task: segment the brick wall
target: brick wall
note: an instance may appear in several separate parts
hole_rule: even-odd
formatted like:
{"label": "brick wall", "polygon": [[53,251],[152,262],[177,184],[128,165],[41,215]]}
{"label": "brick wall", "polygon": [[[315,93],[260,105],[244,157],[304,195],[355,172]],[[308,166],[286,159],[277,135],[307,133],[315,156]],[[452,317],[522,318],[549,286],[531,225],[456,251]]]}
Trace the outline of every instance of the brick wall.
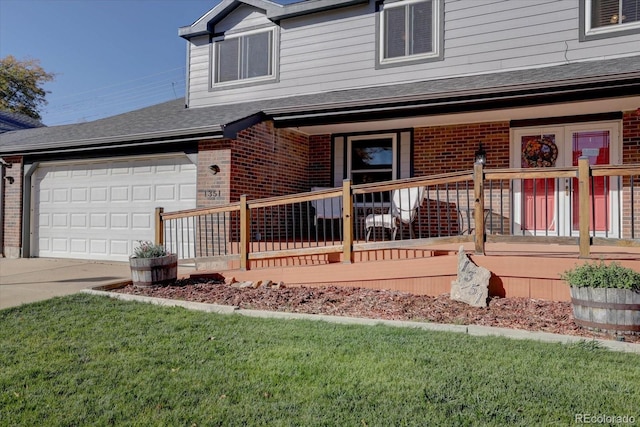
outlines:
{"label": "brick wall", "polygon": [[331,174],[331,166],[332,162],[331,155],[331,135],[314,135],[309,138],[309,186],[328,187],[333,187],[333,178]]}
{"label": "brick wall", "polygon": [[12,177],[14,181],[10,185],[9,180],[5,180],[4,187],[5,196],[3,208],[4,222],[3,239],[4,237],[3,249],[5,257],[15,258],[20,256],[22,246],[21,237],[22,213],[22,186],[23,166],[22,157],[18,156],[7,157],[2,158],[8,163],[12,164],[12,168],[5,168],[5,177]]}
{"label": "brick wall", "polygon": [[[212,141],[203,141],[199,143],[198,150],[197,181],[197,208],[203,208],[223,205],[230,202],[231,194],[230,194],[231,170],[231,150],[232,140],[214,140]],[[217,165],[221,171],[214,175],[209,167],[213,165]]]}
{"label": "brick wall", "polygon": [[623,143],[623,164],[634,163],[640,163],[640,109],[633,111],[623,113],[623,133],[622,137]]}
{"label": "brick wall", "polygon": [[424,128],[416,128],[414,132],[414,164],[415,176],[422,176],[473,169],[474,155],[481,142],[487,154],[487,166],[491,168],[509,167],[509,122],[494,122],[492,123],[482,123],[439,126]]}
{"label": "brick wall", "polygon": [[290,194],[309,190],[309,138],[301,133],[285,129],[276,129],[271,122],[258,124],[239,133],[232,146],[231,157],[231,202],[237,201],[242,194],[246,194],[249,199],[253,199]]}
{"label": "brick wall", "polygon": [[[487,168],[509,168],[509,122],[491,122],[489,123],[479,123],[416,128],[414,132],[414,166],[415,176],[425,176],[473,169],[475,154],[481,142],[487,154]],[[439,218],[441,223],[433,222],[422,233],[429,236],[439,236],[459,233],[469,227],[468,222],[469,213],[465,209],[473,201],[473,183],[460,183],[458,187],[447,188],[443,187],[430,188],[423,209],[429,210],[438,205],[437,214],[430,212],[430,218]],[[486,203],[494,212],[501,212],[499,204],[504,201],[495,190],[485,189]],[[491,225],[497,229],[499,224],[509,221],[508,216],[503,217],[491,215]],[[489,191],[495,191],[493,197],[489,197]],[[489,206],[489,199],[493,205]]]}
{"label": "brick wall", "polygon": [[[640,237],[640,184],[636,175],[633,182],[633,191],[630,178],[623,179],[623,203],[622,238],[636,238]],[[622,139],[623,143],[622,154],[623,164],[640,163],[640,110],[636,110],[623,113],[623,130]],[[633,192],[633,209],[632,211],[631,194]]]}

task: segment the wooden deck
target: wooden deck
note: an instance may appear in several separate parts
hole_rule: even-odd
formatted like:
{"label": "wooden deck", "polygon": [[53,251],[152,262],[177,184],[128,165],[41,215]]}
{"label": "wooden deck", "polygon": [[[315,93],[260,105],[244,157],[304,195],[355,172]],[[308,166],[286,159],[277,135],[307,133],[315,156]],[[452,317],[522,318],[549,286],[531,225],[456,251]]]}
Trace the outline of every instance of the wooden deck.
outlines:
{"label": "wooden deck", "polygon": [[[490,284],[490,296],[521,297],[557,301],[570,301],[569,288],[560,278],[561,273],[577,264],[587,261],[579,258],[579,248],[574,246],[540,244],[486,243],[486,255],[474,255],[474,243],[469,242],[462,244],[444,244],[432,246],[363,251],[354,253],[354,263],[343,263],[341,253],[280,258],[252,261],[249,270],[242,271],[232,264],[198,263],[199,272],[214,271],[241,281],[269,280],[284,283],[289,286],[350,286],[403,291],[421,295],[436,296],[450,291],[450,284],[456,278],[458,249],[462,246],[475,264],[489,269],[492,273]],[[594,247],[590,259],[613,261],[640,271],[640,247]]]}
{"label": "wooden deck", "polygon": [[[481,164],[475,164],[473,170],[377,183],[353,185],[346,179],[341,187],[253,200],[242,194],[239,202],[215,207],[169,213],[156,212],[156,242],[179,254],[179,260],[196,259],[200,270],[212,270],[243,281],[270,280],[288,285],[323,286],[330,285],[390,289],[418,294],[437,295],[448,293],[457,273],[457,253],[462,245],[473,262],[492,271],[490,295],[505,297],[519,297],[563,301],[570,299],[568,286],[559,278],[563,272],[586,260],[615,260],[640,272],[640,224],[638,220],[640,164],[617,166],[591,166],[585,156],[574,167],[485,170]],[[588,191],[580,191],[578,199],[562,217],[548,196],[541,205],[514,201],[514,189],[528,180],[572,180],[580,188],[591,188],[598,177],[614,180],[620,190],[608,209],[595,210],[595,195]],[[396,239],[382,235],[364,242],[365,220],[383,200],[393,200],[394,191],[407,191],[413,188],[425,188],[425,198],[416,210],[411,225],[415,233],[404,233],[399,217],[400,232]],[[314,202],[336,200],[342,207],[342,215],[327,239],[327,229],[313,221]]]}

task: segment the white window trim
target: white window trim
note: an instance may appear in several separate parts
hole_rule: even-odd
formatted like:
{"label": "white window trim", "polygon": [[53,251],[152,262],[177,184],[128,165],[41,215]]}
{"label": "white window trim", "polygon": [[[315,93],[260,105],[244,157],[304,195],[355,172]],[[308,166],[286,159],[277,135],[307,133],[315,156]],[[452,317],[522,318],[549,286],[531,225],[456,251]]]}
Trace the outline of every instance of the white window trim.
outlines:
{"label": "white window trim", "polygon": [[394,64],[425,59],[438,58],[440,55],[440,24],[440,13],[441,2],[438,0],[431,0],[432,8],[432,29],[433,51],[428,53],[389,58],[384,57],[386,37],[385,30],[386,17],[384,11],[396,7],[404,7],[410,4],[426,2],[428,0],[409,0],[383,4],[381,12],[379,34],[380,39],[379,44],[379,62],[381,65],[388,64]]}
{"label": "white window trim", "polygon": [[631,23],[599,27],[592,28],[591,25],[592,0],[585,0],[584,7],[585,8],[584,15],[584,21],[585,35],[588,36],[615,34],[627,30],[640,30],[640,21],[631,22]]}
{"label": "white window trim", "polygon": [[[349,179],[352,179],[352,142],[362,140],[388,139],[392,139],[392,168],[391,175],[393,180],[397,179],[398,148],[397,133],[389,133],[387,134],[371,134],[352,136],[347,137],[347,175]],[[387,172],[388,168],[382,169],[367,169],[366,172]]]}
{"label": "white window trim", "polygon": [[[211,66],[211,87],[218,88],[233,86],[272,81],[277,78],[278,62],[278,48],[279,44],[277,27],[273,27],[256,29],[254,30],[235,33],[225,36],[211,39],[212,47],[212,53],[210,62]],[[216,82],[218,49],[218,42],[225,40],[229,40],[243,37],[259,33],[266,33],[271,31],[271,74],[263,76],[241,79],[224,82]]]}

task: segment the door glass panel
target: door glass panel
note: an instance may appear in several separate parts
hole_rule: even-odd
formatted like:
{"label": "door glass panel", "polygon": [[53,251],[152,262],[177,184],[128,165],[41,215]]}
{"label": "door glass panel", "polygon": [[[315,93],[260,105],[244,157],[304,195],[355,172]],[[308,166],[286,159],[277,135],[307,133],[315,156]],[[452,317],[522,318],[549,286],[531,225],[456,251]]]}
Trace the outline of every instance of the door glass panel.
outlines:
{"label": "door glass panel", "polygon": [[374,139],[370,140],[360,140],[352,141],[352,171],[379,169],[385,169],[391,171],[393,159],[393,148],[391,139]]}
{"label": "door glass panel", "polygon": [[[394,179],[393,172],[393,163],[395,158],[393,138],[379,137],[380,138],[360,139],[355,139],[350,141],[351,159],[351,177],[353,185],[385,181],[389,181]],[[389,192],[369,194],[356,200],[357,203],[369,201],[389,201]]]}
{"label": "door glass panel", "polygon": [[[552,178],[547,179],[525,179],[522,184],[523,192],[521,221],[524,230],[535,232],[540,231],[556,231],[555,212],[555,197],[556,181]],[[558,153],[555,134],[537,134],[525,135],[521,137],[522,168],[534,168],[555,166]]]}
{"label": "door glass panel", "polygon": [[[610,163],[610,132],[607,130],[595,130],[591,131],[574,132],[572,135],[572,149],[573,165],[577,166],[578,160],[581,156],[585,156],[589,158],[589,165],[605,165]],[[590,182],[590,196],[589,200],[590,206],[590,229],[597,231],[607,231],[609,220],[609,208],[608,204],[609,198],[610,184],[609,177],[593,177]],[[579,196],[578,181],[576,177],[573,184],[572,207],[572,225],[575,231],[579,228],[579,214],[578,210]]]}

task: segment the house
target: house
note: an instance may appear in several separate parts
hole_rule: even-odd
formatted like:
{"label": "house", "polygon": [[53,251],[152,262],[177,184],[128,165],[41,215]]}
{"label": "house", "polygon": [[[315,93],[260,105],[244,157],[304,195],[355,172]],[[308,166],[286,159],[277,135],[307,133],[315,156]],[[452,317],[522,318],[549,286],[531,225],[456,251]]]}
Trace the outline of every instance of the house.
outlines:
{"label": "house", "polygon": [[[483,0],[312,0],[283,6],[266,0],[223,0],[191,25],[179,28],[179,36],[187,40],[188,87],[184,98],[93,122],[9,132],[0,135],[0,156],[11,168],[4,167],[2,194],[2,252],[9,257],[61,257],[126,260],[136,240],[154,239],[153,212],[158,205],[169,211],[219,206],[238,201],[243,194],[255,199],[310,191],[311,187],[337,187],[347,178],[356,184],[425,176],[471,169],[481,143],[489,168],[566,167],[575,165],[579,156],[588,156],[593,164],[640,164],[640,0],[487,1]],[[577,202],[569,194],[569,184],[556,183],[550,188],[543,180],[512,189],[514,197],[553,200],[545,207],[553,218]],[[525,217],[514,202],[510,215]],[[607,188],[602,196],[613,198],[617,189]],[[535,220],[521,228],[537,228]],[[523,150],[534,150],[532,155],[523,157]],[[553,229],[560,236],[568,230]]]}

